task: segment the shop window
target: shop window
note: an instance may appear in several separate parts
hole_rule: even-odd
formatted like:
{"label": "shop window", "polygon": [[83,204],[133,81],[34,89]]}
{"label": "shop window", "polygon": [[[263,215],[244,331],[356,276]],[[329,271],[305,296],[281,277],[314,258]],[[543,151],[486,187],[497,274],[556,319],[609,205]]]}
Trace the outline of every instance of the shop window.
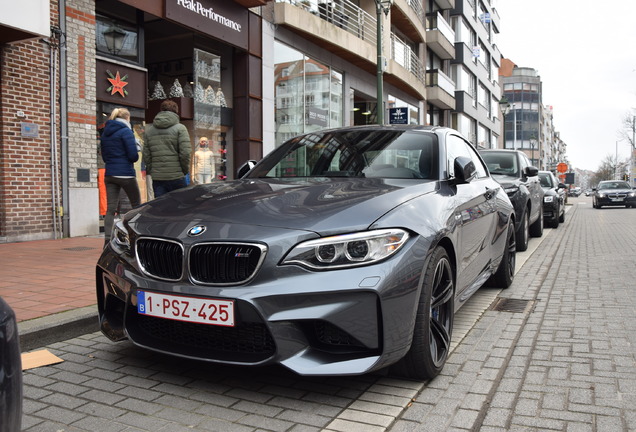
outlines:
{"label": "shop window", "polygon": [[[193,80],[194,113],[193,124],[194,134],[192,140],[195,147],[192,152],[193,158],[192,172],[194,181],[197,181],[198,166],[203,156],[212,157],[212,168],[211,177],[222,180],[226,178],[226,161],[225,134],[231,123],[232,112],[228,105],[232,101],[227,99],[222,88],[221,75],[221,56],[198,49],[194,49],[193,68]],[[201,138],[207,138],[207,145],[200,145]],[[205,151],[213,153],[203,155]]]}

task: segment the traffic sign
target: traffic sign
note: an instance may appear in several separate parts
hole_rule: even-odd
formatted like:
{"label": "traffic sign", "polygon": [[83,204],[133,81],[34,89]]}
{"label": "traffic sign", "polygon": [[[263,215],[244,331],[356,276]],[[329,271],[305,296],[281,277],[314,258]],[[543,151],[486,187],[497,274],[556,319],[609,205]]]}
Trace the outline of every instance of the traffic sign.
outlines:
{"label": "traffic sign", "polygon": [[567,172],[568,168],[568,165],[562,162],[557,165],[557,171],[561,173],[563,173]]}

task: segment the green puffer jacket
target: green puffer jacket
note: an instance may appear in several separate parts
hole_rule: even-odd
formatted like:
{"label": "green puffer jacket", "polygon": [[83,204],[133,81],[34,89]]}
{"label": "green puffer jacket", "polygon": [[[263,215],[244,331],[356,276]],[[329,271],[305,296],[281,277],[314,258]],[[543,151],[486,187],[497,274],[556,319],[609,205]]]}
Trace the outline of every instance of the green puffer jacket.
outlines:
{"label": "green puffer jacket", "polygon": [[169,111],[161,111],[155,117],[152,125],[147,125],[144,135],[143,160],[145,164],[147,174],[151,175],[153,180],[165,181],[179,179],[189,173],[190,167],[191,143],[188,131],[185,126],[179,123],[179,117],[176,113]]}

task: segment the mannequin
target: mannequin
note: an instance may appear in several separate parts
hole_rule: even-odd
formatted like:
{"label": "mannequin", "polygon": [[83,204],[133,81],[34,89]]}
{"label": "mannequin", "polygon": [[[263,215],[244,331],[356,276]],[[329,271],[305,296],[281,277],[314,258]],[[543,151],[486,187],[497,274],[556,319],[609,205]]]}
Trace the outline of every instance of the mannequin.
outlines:
{"label": "mannequin", "polygon": [[198,184],[209,183],[215,175],[214,154],[210,149],[209,142],[207,137],[201,137],[199,141],[199,148],[194,155],[194,168],[195,179]]}

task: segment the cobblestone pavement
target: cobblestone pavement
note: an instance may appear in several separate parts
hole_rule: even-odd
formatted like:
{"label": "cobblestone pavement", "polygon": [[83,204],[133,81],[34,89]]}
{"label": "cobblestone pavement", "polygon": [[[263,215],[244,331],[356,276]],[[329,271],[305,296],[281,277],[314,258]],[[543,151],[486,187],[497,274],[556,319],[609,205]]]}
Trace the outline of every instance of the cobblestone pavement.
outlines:
{"label": "cobblestone pavement", "polygon": [[[564,223],[557,230],[546,230],[541,245],[520,268],[512,286],[505,291],[482,289],[467,308],[482,311],[456,343],[443,373],[430,382],[403,381],[380,375],[319,378],[300,377],[280,368],[244,369],[181,360],[140,349],[129,343],[111,343],[97,331],[45,346],[65,361],[57,364],[25,371],[24,431],[32,431],[354,431],[599,431],[635,431],[636,427],[636,311],[633,295],[635,275],[636,210],[620,208],[592,209],[589,200],[573,199]],[[493,301],[498,298],[509,299],[505,304]]]}

